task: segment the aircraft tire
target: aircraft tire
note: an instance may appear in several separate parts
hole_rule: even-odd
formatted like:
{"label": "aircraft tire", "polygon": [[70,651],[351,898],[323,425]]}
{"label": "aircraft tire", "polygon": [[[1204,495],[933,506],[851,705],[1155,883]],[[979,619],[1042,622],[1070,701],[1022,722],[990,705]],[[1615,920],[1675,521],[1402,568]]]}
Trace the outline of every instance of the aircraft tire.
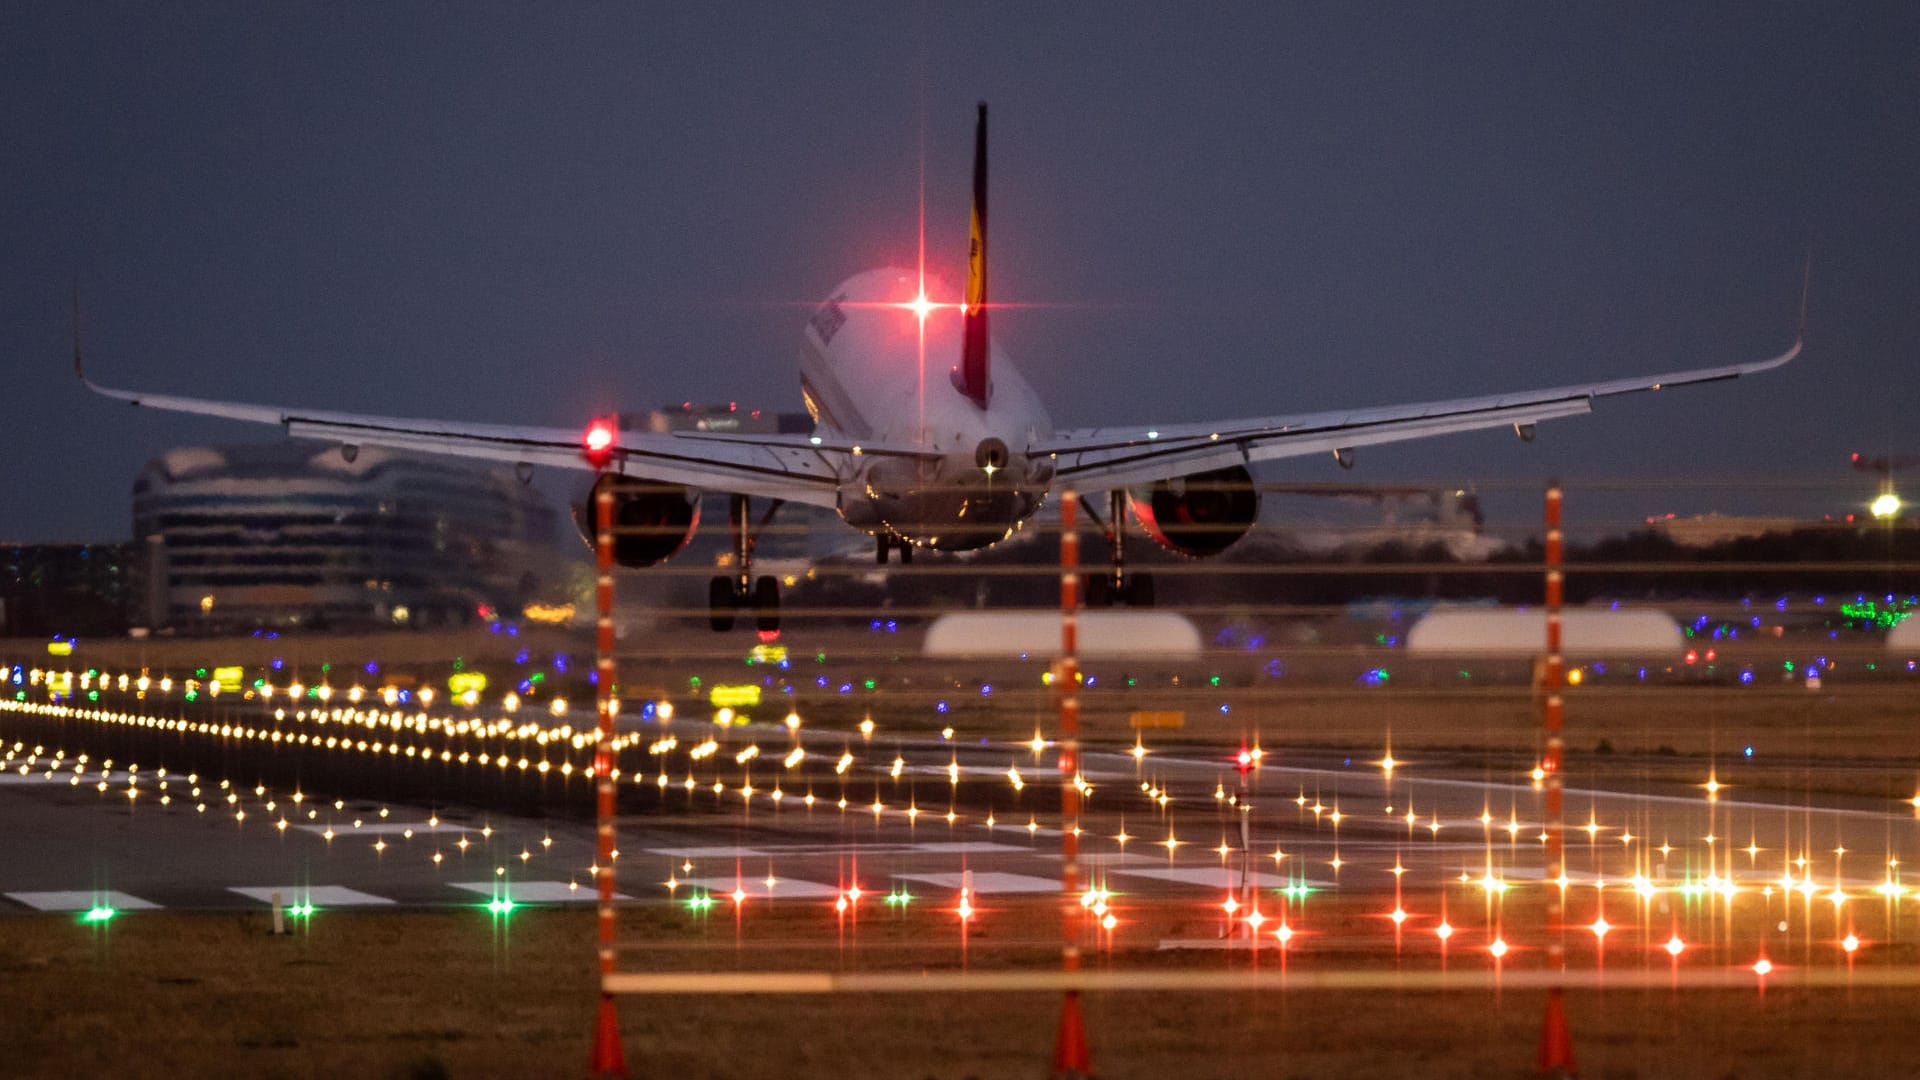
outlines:
{"label": "aircraft tire", "polygon": [[1098,608],[1111,606],[1114,601],[1112,583],[1108,574],[1103,571],[1087,575],[1083,578],[1085,585],[1085,608]]}
{"label": "aircraft tire", "polygon": [[715,633],[723,633],[731,630],[735,620],[735,610],[737,603],[733,581],[727,576],[715,576],[710,580],[709,595],[709,605],[710,627]]}
{"label": "aircraft tire", "polygon": [[752,595],[752,606],[754,610],[756,630],[766,633],[776,633],[780,630],[779,591],[779,582],[774,576],[761,576],[756,580]]}
{"label": "aircraft tire", "polygon": [[1125,602],[1128,606],[1147,608],[1153,607],[1155,602],[1155,582],[1152,574],[1143,572],[1129,575],[1125,585]]}

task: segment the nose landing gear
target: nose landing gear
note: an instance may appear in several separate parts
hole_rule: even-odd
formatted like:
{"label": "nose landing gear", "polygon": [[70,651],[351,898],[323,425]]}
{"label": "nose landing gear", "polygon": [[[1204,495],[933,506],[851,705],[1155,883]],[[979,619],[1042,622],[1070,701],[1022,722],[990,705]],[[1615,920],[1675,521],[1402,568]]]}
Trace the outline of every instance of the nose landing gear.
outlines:
{"label": "nose landing gear", "polygon": [[765,575],[755,578],[752,573],[752,559],[756,534],[769,523],[783,502],[774,500],[758,523],[750,525],[750,498],[744,495],[732,495],[729,510],[729,528],[734,550],[735,575],[715,575],[709,583],[709,618],[713,632],[726,632],[732,629],[738,612],[750,608],[754,615],[755,628],[762,633],[776,633],[780,629],[779,598],[780,586],[776,577]]}
{"label": "nose landing gear", "polygon": [[1125,492],[1116,490],[1108,493],[1105,520],[1083,496],[1082,504],[1091,519],[1103,529],[1110,551],[1110,566],[1106,572],[1088,574],[1085,605],[1090,608],[1112,606],[1153,607],[1155,600],[1154,581],[1152,573],[1144,572],[1129,574],[1125,567],[1123,526],[1125,511]]}
{"label": "nose landing gear", "polygon": [[898,551],[900,565],[910,565],[912,561],[913,544],[896,538],[884,531],[875,532],[876,548],[876,564],[883,566],[888,564],[890,551]]}

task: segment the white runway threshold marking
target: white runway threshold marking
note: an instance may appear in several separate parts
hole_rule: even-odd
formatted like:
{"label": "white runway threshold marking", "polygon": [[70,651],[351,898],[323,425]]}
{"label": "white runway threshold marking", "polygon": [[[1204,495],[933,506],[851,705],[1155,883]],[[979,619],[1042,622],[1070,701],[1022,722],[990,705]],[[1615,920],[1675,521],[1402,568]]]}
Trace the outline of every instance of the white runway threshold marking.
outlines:
{"label": "white runway threshold marking", "polygon": [[18,784],[22,785],[40,783],[66,782],[67,774],[63,772],[57,776],[40,771],[27,772],[24,766],[18,771],[0,772],[0,784]]}
{"label": "white runway threshold marking", "polygon": [[[591,882],[581,883],[576,888],[568,883],[552,881],[518,881],[492,880],[488,881],[450,883],[452,887],[491,898],[504,896],[517,903],[592,903],[598,900],[597,890]],[[615,893],[617,899],[630,899],[625,894]]]}
{"label": "white runway threshold marking", "polygon": [[309,886],[287,885],[259,887],[230,887],[230,891],[269,905],[273,903],[274,893],[279,893],[282,903],[288,905],[309,904],[321,907],[337,907],[387,905],[394,904],[393,900],[342,886]]}
{"label": "white runway threshold marking", "polygon": [[731,896],[737,889],[745,892],[749,899],[818,899],[838,897],[840,890],[832,886],[801,880],[774,877],[774,883],[770,888],[766,882],[766,875],[745,874],[738,877],[709,877],[681,879],[677,887],[703,890],[715,896]]}
{"label": "white runway threshold marking", "polygon": [[387,821],[365,822],[357,828],[350,820],[342,822],[337,820],[332,823],[309,823],[294,827],[321,837],[330,829],[336,839],[353,835],[403,835],[411,830],[414,839],[428,837],[436,834],[472,832],[477,831],[464,826],[443,823],[434,827],[424,822],[397,822]]}
{"label": "white runway threshold marking", "polygon": [[[1110,874],[1145,877],[1157,880],[1220,889],[1239,888],[1242,879],[1240,869],[1231,867],[1155,868],[1134,868],[1109,866],[1106,871]],[[1301,885],[1316,889],[1329,887],[1329,883],[1317,881],[1292,879],[1282,875],[1254,871],[1250,878],[1256,887],[1278,889]]]}
{"label": "white runway threshold marking", "polygon": [[[1060,880],[998,871],[984,871],[971,873],[971,885],[975,895],[1006,894],[1058,893],[1062,888]],[[957,891],[966,883],[964,873],[908,874],[896,875],[901,879]]]}
{"label": "white runway threshold marking", "polygon": [[112,890],[64,890],[56,891],[10,892],[4,894],[7,898],[41,911],[86,911],[103,905],[118,911],[159,910],[160,905],[123,892]]}
{"label": "white runway threshold marking", "polygon": [[678,859],[757,859],[811,855],[935,854],[1031,851],[1031,846],[982,841],[889,842],[859,843],[810,843],[760,847],[732,846],[665,847],[646,849],[649,854],[666,856]]}

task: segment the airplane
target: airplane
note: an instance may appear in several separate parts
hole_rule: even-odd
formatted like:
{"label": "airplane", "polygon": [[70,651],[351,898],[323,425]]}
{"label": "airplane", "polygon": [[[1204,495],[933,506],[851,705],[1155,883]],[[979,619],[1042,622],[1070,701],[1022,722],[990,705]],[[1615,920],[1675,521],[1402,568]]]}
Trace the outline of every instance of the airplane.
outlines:
{"label": "airplane", "polygon": [[[651,567],[680,551],[698,528],[701,491],[729,492],[732,572],[710,579],[709,625],[723,632],[747,609],[763,633],[779,628],[779,582],[753,573],[754,538],[784,502],[832,508],[847,525],[874,536],[877,562],[910,561],[915,548],[955,551],[987,547],[1030,520],[1055,488],[1079,497],[1108,538],[1112,567],[1088,581],[1088,604],[1152,604],[1152,576],[1126,572],[1120,539],[1128,513],[1160,545],[1192,558],[1217,555],[1252,529],[1259,507],[1249,467],[1264,461],[1327,454],[1349,469],[1357,447],[1507,426],[1530,442],[1537,423],[1590,412],[1595,399],[1735,378],[1783,366],[1802,352],[1803,329],[1786,351],[1761,361],[1451,400],[1206,422],[1058,429],[1005,350],[989,336],[987,157],[987,106],[981,102],[976,125],[966,289],[959,302],[935,301],[945,291],[921,269],[880,268],[850,276],[812,313],[803,330],[798,383],[815,427],[811,434],[621,431],[616,420],[596,419],[584,429],[454,422],[236,403],[114,389],[91,382],[82,368],[76,302],[74,371],[94,392],[141,406],[282,426],[291,437],[336,442],[350,456],[364,445],[512,463],[525,475],[532,466],[592,470],[594,488],[616,482],[617,561],[625,567]],[[757,524],[751,513],[754,498],[771,502]],[[1093,504],[1104,493],[1104,516]]]}

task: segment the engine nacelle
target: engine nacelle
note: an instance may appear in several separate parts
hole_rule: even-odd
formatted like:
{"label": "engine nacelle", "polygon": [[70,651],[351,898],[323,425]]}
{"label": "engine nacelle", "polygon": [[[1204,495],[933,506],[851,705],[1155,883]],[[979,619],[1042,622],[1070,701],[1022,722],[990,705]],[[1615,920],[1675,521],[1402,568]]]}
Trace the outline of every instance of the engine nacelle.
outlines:
{"label": "engine nacelle", "polygon": [[1259,496],[1247,467],[1235,466],[1157,482],[1148,487],[1127,492],[1128,505],[1146,532],[1159,544],[1177,553],[1195,557],[1206,557],[1218,554],[1250,532],[1259,512]]}
{"label": "engine nacelle", "polygon": [[591,548],[595,542],[595,497],[603,484],[619,484],[614,493],[614,558],[619,565],[631,568],[651,566],[673,556],[685,547],[697,530],[700,513],[700,492],[680,485],[639,483],[612,475],[602,475],[581,504],[573,508],[575,524]]}

